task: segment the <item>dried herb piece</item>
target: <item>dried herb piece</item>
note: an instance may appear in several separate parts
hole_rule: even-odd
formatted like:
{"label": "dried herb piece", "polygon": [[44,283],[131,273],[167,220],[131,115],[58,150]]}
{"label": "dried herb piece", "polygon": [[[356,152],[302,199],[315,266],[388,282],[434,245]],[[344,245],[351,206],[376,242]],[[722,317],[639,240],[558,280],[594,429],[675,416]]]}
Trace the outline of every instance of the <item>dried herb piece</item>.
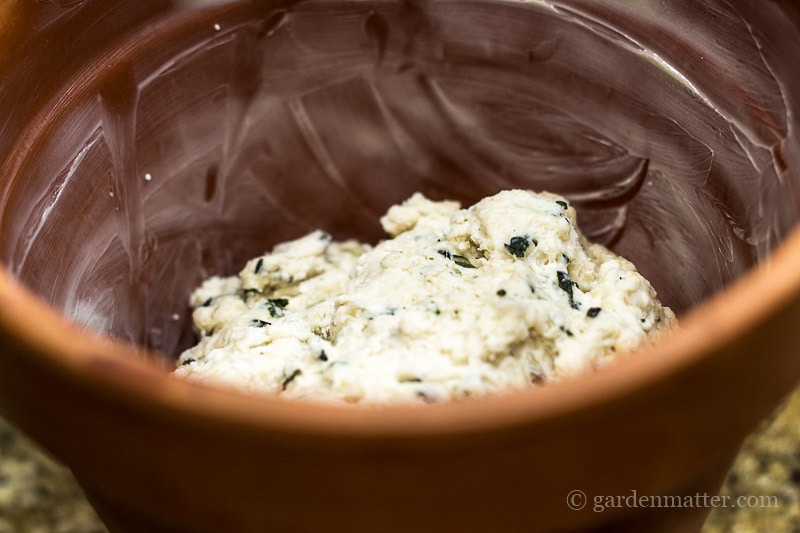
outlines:
{"label": "dried herb piece", "polygon": [[288,305],[288,299],[284,298],[278,298],[276,299],[268,299],[266,302],[267,309],[271,317],[275,318],[279,318],[285,315],[283,311]]}
{"label": "dried herb piece", "polygon": [[302,374],[302,373],[301,369],[296,369],[289,375],[284,377],[284,379],[282,382],[282,390],[285,391],[288,385],[298,376]]}
{"label": "dried herb piece", "polygon": [[566,254],[562,254],[562,257],[568,265],[570,263],[570,259]]}
{"label": "dried herb piece", "polygon": [[180,366],[184,366],[195,362],[196,360],[195,358],[189,357],[182,361]]}
{"label": "dried herb piece", "polygon": [[209,297],[209,298],[204,301],[204,302],[200,304],[200,307],[209,307],[213,300],[213,297]]}
{"label": "dried herb piece", "polygon": [[601,312],[601,308],[599,307],[593,307],[588,309],[586,315],[590,318],[595,318]]}
{"label": "dried herb piece", "polygon": [[328,357],[325,351],[326,350],[321,350],[321,351],[318,357],[319,360],[324,362],[328,361]]}
{"label": "dried herb piece", "polygon": [[250,322],[250,326],[253,327],[261,328],[271,324],[272,323],[259,319],[252,319]]}
{"label": "dried herb piece", "polygon": [[255,266],[254,271],[256,274],[260,274],[262,270],[264,261],[263,258],[259,258]]}
{"label": "dried herb piece", "polygon": [[558,286],[564,291],[572,298],[573,284],[567,272],[561,271],[557,271]]}
{"label": "dried herb piece", "polygon": [[573,288],[576,284],[571,280],[567,272],[561,271],[557,271],[558,285],[567,295],[569,301],[570,307],[574,309],[578,309],[579,305],[574,300]]}
{"label": "dried herb piece", "polygon": [[562,200],[556,200],[556,203],[561,206],[563,210],[567,210],[569,206],[567,202]]}
{"label": "dried herb piece", "polygon": [[506,292],[504,289],[500,289],[495,293],[499,296],[502,297],[506,296],[507,293]]}
{"label": "dried herb piece", "polygon": [[476,268],[466,257],[459,255],[453,255],[452,258],[455,263],[459,266],[466,268]]}
{"label": "dried herb piece", "polygon": [[[518,258],[523,258],[530,244],[529,236],[516,236],[511,238],[509,243],[504,245],[507,251],[512,255]],[[536,241],[534,241],[534,245],[537,245]]]}
{"label": "dried herb piece", "polygon": [[411,377],[404,377],[399,379],[398,382],[403,383],[420,383],[424,380],[418,377],[413,376]]}
{"label": "dried herb piece", "polygon": [[451,259],[459,266],[466,268],[476,268],[466,257],[459,255],[454,254],[449,251],[445,249],[440,249],[436,252],[441,255],[447,259]]}

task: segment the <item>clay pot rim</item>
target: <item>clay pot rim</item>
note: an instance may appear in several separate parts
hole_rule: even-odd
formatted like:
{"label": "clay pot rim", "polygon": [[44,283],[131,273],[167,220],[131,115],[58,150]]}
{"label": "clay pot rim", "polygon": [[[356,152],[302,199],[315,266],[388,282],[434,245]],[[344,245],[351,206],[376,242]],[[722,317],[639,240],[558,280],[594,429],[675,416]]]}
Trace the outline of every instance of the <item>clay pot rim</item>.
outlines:
{"label": "clay pot rim", "polygon": [[350,438],[422,438],[484,432],[530,424],[562,416],[618,399],[678,373],[681,369],[711,357],[800,296],[800,256],[800,228],[795,229],[766,261],[725,289],[682,316],[680,328],[652,346],[640,350],[637,355],[588,374],[578,376],[560,383],[511,393],[437,405],[349,406],[295,401],[205,385],[176,378],[155,363],[159,358],[129,344],[88,331],[65,318],[0,267],[0,329],[21,346],[14,355],[27,358],[105,401],[120,403],[176,424],[214,424],[222,428],[260,432]]}

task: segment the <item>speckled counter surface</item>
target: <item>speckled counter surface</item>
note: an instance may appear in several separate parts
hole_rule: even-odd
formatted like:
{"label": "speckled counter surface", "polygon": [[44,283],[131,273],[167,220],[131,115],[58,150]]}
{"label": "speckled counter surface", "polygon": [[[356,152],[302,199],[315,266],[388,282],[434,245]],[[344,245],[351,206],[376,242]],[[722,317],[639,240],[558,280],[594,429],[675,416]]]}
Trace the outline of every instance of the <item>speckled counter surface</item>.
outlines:
{"label": "speckled counter surface", "polygon": [[[721,508],[713,510],[706,521],[703,533],[759,533],[763,532],[782,533],[800,533],[800,389],[799,387],[762,427],[749,437],[740,451],[721,491],[721,495],[730,497],[730,501],[735,501],[739,498],[752,502],[753,507]],[[775,497],[770,501],[761,497]]]}
{"label": "speckled counter surface", "polygon": [[[753,532],[800,533],[800,390],[799,388],[763,427],[749,438],[742,449],[721,492],[733,502],[740,497],[774,497],[764,505],[742,506],[713,509],[708,518],[702,533],[748,533]],[[0,417],[0,533],[98,533],[106,531],[86,501],[68,470],[57,464]]]}
{"label": "speckled counter surface", "polygon": [[0,533],[97,533],[106,531],[87,502],[68,470],[56,463],[4,420],[0,417]]}

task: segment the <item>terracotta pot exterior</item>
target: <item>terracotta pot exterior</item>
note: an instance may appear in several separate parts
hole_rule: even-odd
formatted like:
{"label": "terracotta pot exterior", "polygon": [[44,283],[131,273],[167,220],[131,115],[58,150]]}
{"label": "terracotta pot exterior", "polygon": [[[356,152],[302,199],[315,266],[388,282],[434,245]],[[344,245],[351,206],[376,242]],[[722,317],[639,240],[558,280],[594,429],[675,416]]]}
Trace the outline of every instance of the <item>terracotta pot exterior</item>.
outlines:
{"label": "terracotta pot exterior", "polygon": [[[797,139],[800,75],[791,61],[800,54],[800,11],[793,1],[753,7],[750,2],[646,2],[598,6],[576,0],[553,5],[453,0],[446,2],[209,2],[86,2],[38,5],[9,2],[0,65],[0,106],[11,110],[0,127],[0,347],[0,410],[72,469],[112,531],[412,531],[686,530],[699,527],[710,508],[593,510],[595,496],[715,494],[738,445],[800,379],[800,233],[794,230],[800,205],[800,144]],[[548,189],[568,195],[592,236],[632,259],[680,314],[681,330],[650,349],[598,373],[544,388],[450,405],[365,408],[292,403],[179,381],[168,374],[176,354],[190,342],[186,295],[204,276],[237,272],[244,260],[277,242],[320,226],[340,237],[379,238],[377,215],[415,190],[467,202],[508,186]],[[585,508],[572,510],[566,499],[576,489],[588,495]]]}

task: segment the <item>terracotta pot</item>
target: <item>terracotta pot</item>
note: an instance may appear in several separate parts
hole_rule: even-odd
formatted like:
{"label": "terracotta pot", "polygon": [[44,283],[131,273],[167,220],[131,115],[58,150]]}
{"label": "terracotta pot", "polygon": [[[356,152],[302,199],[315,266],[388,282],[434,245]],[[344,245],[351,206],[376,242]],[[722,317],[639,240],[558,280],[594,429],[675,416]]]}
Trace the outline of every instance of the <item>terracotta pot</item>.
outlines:
{"label": "terracotta pot", "polygon": [[[0,407],[7,416],[70,467],[113,531],[412,531],[535,531],[577,529],[684,530],[701,525],[710,503],[659,510],[642,504],[600,509],[604,496],[713,495],[744,436],[773,409],[800,377],[800,234],[795,230],[800,204],[800,70],[800,10],[794,1],[758,3],[743,0],[519,3],[483,0],[250,2],[151,1],[12,2],[0,2],[0,259]],[[656,346],[597,373],[543,388],[449,405],[361,408],[293,403],[180,381],[168,374],[177,354],[192,341],[186,300],[190,289],[209,274],[230,274],[270,245],[321,226],[338,237],[381,238],[376,218],[390,205],[417,191],[467,202],[510,186],[563,192],[576,204],[586,232],[633,260],[680,316],[682,329]]]}

